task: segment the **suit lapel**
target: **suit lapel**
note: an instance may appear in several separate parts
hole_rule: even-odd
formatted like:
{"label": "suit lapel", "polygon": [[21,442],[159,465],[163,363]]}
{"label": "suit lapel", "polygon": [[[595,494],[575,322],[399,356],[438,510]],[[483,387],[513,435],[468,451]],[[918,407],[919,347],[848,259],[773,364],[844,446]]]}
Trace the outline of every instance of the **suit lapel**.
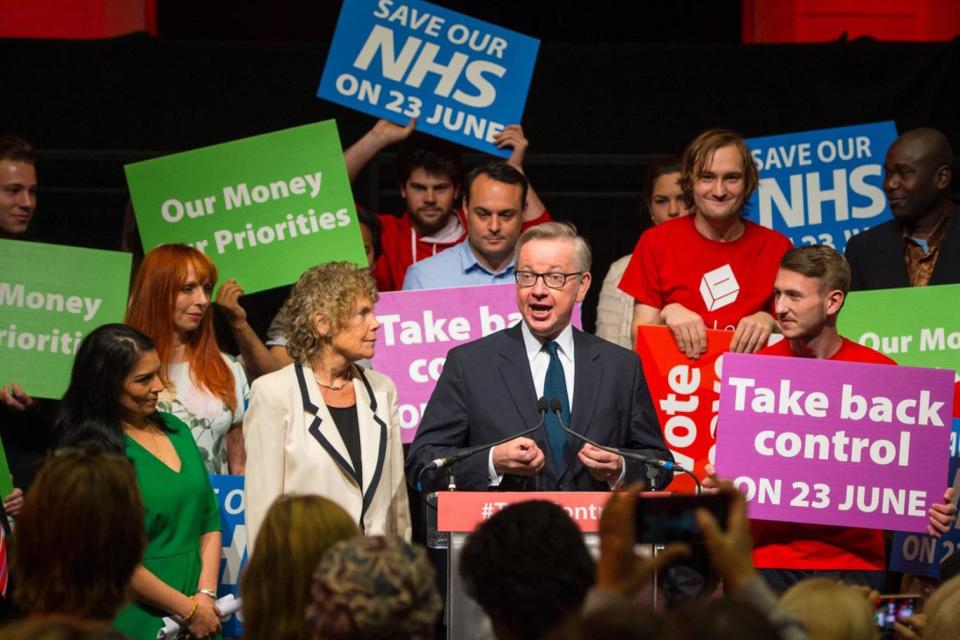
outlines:
{"label": "suit lapel", "polygon": [[354,381],[360,434],[363,480],[363,503],[361,515],[361,522],[376,493],[382,474],[386,456],[387,438],[387,426],[377,413],[378,405],[375,394],[362,368],[354,365],[357,376]]}
{"label": "suit lapel", "polygon": [[[603,372],[598,354],[582,332],[575,329],[573,330],[575,371],[574,376],[574,392],[569,429],[587,437],[591,437],[589,432],[593,426],[593,418],[603,380]],[[570,436],[566,450],[567,452],[563,467],[558,474],[561,479],[573,466],[576,459],[576,452],[580,450],[583,443]]]}
{"label": "suit lapel", "polygon": [[949,284],[956,282],[957,275],[960,271],[960,233],[960,208],[955,207],[942,240],[938,257],[930,281],[930,285]]}
{"label": "suit lapel", "polygon": [[[877,247],[875,255],[879,256],[896,255],[904,255],[905,249],[905,241],[903,235],[903,224],[899,222],[891,227],[892,232],[881,239],[885,246]],[[910,279],[904,259],[900,259],[897,263],[890,266],[895,270],[896,278],[896,287],[901,288],[905,288],[910,286]],[[885,264],[883,268],[887,268]]]}
{"label": "suit lapel", "polygon": [[331,457],[341,470],[356,483],[358,487],[362,487],[362,478],[358,477],[349,460],[349,455],[341,437],[318,390],[313,382],[313,374],[312,370],[296,363],[295,370],[305,413],[304,420],[308,427],[308,431]]}

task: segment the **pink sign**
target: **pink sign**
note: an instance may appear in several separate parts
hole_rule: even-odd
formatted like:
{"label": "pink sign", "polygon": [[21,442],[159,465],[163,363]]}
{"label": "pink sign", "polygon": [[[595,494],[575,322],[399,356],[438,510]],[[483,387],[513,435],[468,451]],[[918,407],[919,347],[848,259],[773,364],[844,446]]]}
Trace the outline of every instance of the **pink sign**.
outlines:
{"label": "pink sign", "polygon": [[[516,324],[521,318],[516,302],[516,290],[514,284],[500,284],[456,288],[389,292],[381,294],[376,309],[377,318],[381,322],[373,365],[375,369],[388,375],[397,385],[399,397],[399,414],[404,444],[412,441],[427,403],[442,370],[448,351],[454,347],[472,341]],[[580,328],[579,304],[574,312],[573,325]]]}
{"label": "pink sign", "polygon": [[718,475],[731,478],[747,496],[751,518],[806,523],[917,532],[925,532],[929,505],[942,500],[948,461],[954,372],[945,370],[731,353],[724,356],[716,452]]}

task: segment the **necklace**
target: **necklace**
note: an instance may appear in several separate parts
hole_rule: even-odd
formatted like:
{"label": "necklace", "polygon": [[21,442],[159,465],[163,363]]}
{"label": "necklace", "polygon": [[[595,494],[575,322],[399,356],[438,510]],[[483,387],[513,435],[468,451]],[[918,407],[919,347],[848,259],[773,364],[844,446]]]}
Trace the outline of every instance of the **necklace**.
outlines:
{"label": "necklace", "polygon": [[352,378],[352,374],[348,372],[347,380],[339,384],[329,384],[321,382],[315,375],[314,377],[315,381],[320,387],[328,389],[332,391],[337,391],[341,390],[346,387]]}

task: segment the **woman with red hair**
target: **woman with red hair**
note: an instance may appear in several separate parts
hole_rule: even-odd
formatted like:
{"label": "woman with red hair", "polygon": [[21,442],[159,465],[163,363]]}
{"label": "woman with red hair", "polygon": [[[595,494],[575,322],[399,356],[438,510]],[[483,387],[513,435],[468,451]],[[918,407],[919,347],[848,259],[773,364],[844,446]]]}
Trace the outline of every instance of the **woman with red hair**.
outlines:
{"label": "woman with red hair", "polygon": [[201,252],[186,245],[171,244],[158,246],[146,255],[137,272],[131,291],[126,323],[149,336],[154,342],[162,364],[161,375],[165,388],[161,394],[157,410],[175,415],[188,425],[201,453],[209,473],[243,473],[245,459],[241,426],[249,395],[249,389],[243,368],[237,361],[220,351],[216,341],[210,307],[211,293],[217,281],[217,271],[213,262]]}

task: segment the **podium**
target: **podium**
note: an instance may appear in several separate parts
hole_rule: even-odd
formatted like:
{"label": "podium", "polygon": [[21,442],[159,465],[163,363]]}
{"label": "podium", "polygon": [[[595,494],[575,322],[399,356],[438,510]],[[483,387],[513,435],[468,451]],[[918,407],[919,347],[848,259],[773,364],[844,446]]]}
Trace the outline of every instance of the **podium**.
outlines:
{"label": "podium", "polygon": [[[599,557],[599,524],[604,505],[611,494],[607,492],[469,492],[437,492],[437,533],[448,535],[446,612],[447,638],[459,640],[476,640],[494,637],[484,631],[490,629],[490,623],[477,603],[467,594],[458,570],[460,554],[469,534],[483,522],[508,505],[533,500],[545,500],[561,506],[582,531],[589,551],[595,559]],[[652,607],[657,604],[656,576],[652,576],[649,586],[644,588],[641,597]],[[653,545],[638,545],[640,555],[653,555],[656,551]]]}

